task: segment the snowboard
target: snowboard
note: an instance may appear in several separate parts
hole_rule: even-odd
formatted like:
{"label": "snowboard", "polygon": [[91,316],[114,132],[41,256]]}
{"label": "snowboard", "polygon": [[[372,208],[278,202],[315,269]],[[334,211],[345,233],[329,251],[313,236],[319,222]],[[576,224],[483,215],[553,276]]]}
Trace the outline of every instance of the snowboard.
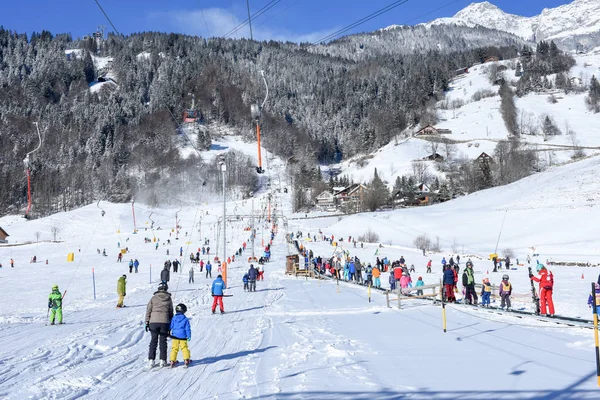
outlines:
{"label": "snowboard", "polygon": [[[530,279],[532,295],[532,299],[534,303],[535,307],[535,314],[538,315],[540,314],[540,309],[539,298],[537,294],[536,293],[534,281]],[[528,266],[529,275],[533,275],[532,272],[532,268]]]}

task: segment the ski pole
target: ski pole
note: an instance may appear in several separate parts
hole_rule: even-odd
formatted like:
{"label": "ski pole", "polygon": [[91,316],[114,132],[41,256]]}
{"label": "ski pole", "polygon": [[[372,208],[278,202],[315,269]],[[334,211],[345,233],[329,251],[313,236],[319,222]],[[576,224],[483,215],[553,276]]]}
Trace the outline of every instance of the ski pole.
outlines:
{"label": "ski pole", "polygon": [[95,275],[94,268],[92,268],[92,274],[93,286],[93,290],[94,300],[96,300],[96,296],[95,279]]}

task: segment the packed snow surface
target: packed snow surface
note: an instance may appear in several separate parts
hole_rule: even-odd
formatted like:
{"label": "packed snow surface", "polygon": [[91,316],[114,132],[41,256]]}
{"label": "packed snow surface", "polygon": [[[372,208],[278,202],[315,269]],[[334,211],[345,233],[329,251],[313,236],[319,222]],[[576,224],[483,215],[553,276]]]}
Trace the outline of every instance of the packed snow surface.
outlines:
{"label": "packed snow surface", "polygon": [[[370,303],[365,286],[285,276],[285,256],[294,251],[285,241],[285,225],[282,218],[273,243],[272,260],[265,265],[265,281],[259,281],[256,294],[243,292],[242,281],[252,249],[248,230],[251,201],[228,202],[227,254],[232,255],[246,240],[249,249],[228,268],[229,297],[225,298],[225,315],[211,315],[210,279],[195,268],[195,283],[188,283],[189,255],[210,239],[211,254],[200,257],[205,261],[224,250],[217,243],[217,223],[222,203],[170,209],[134,204],[137,231],[135,235],[131,204],[100,203],[29,222],[17,216],[0,217],[0,224],[9,234],[9,246],[0,246],[0,277],[4,298],[0,314],[0,335],[7,344],[0,349],[0,398],[180,399],[300,398],[315,399],[444,399],[597,398],[593,330],[486,312],[458,304],[447,306],[447,333],[442,330],[441,308],[426,301],[404,300],[402,309],[388,308],[381,291],[372,290]],[[432,207],[341,217],[310,218],[289,212],[292,194],[275,193],[272,210],[289,216],[289,231],[302,231],[301,243],[319,255],[330,257],[336,249],[320,237],[334,235],[345,250],[371,264],[377,256],[398,259],[402,254],[427,284],[440,281],[440,257],[461,254],[462,265],[470,257],[474,263],[478,282],[486,275],[496,285],[504,272],[494,273],[487,255],[493,251],[502,227],[498,250],[512,246],[521,264],[508,271],[514,286],[515,307],[531,309],[526,254],[537,254],[531,262],[562,259],[600,262],[594,231],[597,222],[597,157],[544,172],[508,186],[492,189]],[[158,283],[158,275],[166,259],[183,261],[181,272],[171,274],[170,289],[174,303],[186,303],[192,329],[190,348],[194,362],[189,369],[145,369],[149,336],[144,330],[144,310]],[[595,280],[600,268],[550,267],[556,278],[554,298],[558,314],[591,318],[586,304],[590,283]],[[53,283],[66,293],[64,301],[64,325],[46,326],[47,298]],[[440,236],[442,252],[423,255],[410,243],[420,233]],[[345,236],[359,236],[369,227],[380,234],[380,243],[351,246]],[[270,225],[257,217],[256,256],[262,255],[262,244],[268,242]],[[127,274],[126,308],[116,309],[116,280],[123,274]],[[264,216],[266,193],[255,199],[255,210]],[[139,259],[139,273],[129,273],[128,260]],[[425,261],[433,259],[433,274],[425,274]],[[119,250],[128,247],[122,263],[116,262]],[[58,227],[57,241],[52,243],[52,227]],[[66,262],[67,253],[74,253],[75,262]],[[176,239],[175,214],[181,226]],[[387,274],[382,274],[383,287],[387,287]],[[35,254],[38,263],[29,263]]]}

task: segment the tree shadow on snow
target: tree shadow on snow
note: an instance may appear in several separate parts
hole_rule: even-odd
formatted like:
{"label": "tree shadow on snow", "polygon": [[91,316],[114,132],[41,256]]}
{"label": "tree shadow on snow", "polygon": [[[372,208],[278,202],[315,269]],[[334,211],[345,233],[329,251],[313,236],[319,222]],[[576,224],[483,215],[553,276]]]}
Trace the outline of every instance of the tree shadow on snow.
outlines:
{"label": "tree shadow on snow", "polygon": [[262,353],[266,351],[278,347],[276,346],[267,346],[269,347],[260,348],[252,350],[241,351],[239,352],[228,354],[212,357],[207,357],[203,359],[193,362],[192,366],[193,365],[210,364],[225,360],[229,360],[243,357],[254,354]]}

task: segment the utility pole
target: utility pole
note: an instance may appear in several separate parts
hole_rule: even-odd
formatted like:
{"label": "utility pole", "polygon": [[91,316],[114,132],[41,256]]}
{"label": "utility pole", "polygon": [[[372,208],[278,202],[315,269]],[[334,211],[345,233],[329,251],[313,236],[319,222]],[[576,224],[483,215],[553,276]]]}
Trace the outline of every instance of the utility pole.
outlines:
{"label": "utility pole", "polygon": [[227,240],[226,237],[226,165],[224,157],[220,160],[222,176],[223,184],[223,250],[222,271],[223,279],[227,285],[227,257],[226,244]]}
{"label": "utility pole", "polygon": [[[254,197],[252,197],[252,214],[251,223],[252,227],[251,234],[252,257],[252,261],[256,260],[255,259],[254,246],[254,240],[256,232],[255,230],[254,217]],[[252,196],[254,195],[252,194],[251,194]]]}

